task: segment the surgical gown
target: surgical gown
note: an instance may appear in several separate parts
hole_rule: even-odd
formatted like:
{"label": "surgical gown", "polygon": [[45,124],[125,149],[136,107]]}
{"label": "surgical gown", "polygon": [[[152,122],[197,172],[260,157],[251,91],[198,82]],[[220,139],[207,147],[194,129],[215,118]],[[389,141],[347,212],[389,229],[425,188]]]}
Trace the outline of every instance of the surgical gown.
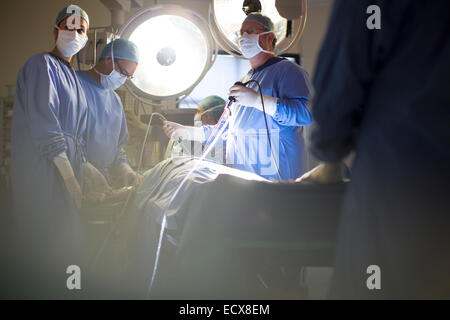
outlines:
{"label": "surgical gown", "polygon": [[[318,60],[314,83],[316,93],[313,105],[313,115],[316,122],[312,135],[313,152],[320,160],[333,162],[340,160],[352,150],[356,152],[351,184],[347,193],[341,222],[335,274],[331,294],[333,298],[450,298],[450,201],[450,2],[446,0],[428,1],[411,0],[405,1],[372,0],[356,1],[339,0],[335,2],[328,30]],[[366,14],[369,5],[378,5],[381,13],[381,29],[368,30],[366,20],[374,13]],[[378,266],[380,272],[375,274],[368,266]],[[381,288],[374,289],[378,277]]]}
{"label": "surgical gown", "polygon": [[[294,179],[302,175],[305,169],[303,126],[309,125],[312,121],[312,117],[308,107],[308,101],[311,91],[308,75],[304,69],[284,58],[273,57],[260,67],[250,70],[241,82],[255,80],[259,82],[263,95],[278,98],[277,109],[274,116],[266,115],[272,148],[272,153],[269,145],[267,131],[263,112],[255,108],[241,106],[233,103],[229,124],[220,138],[226,140],[226,153],[227,163],[239,169],[255,173],[267,179],[284,180]],[[210,126],[204,126],[205,136],[212,142],[211,134],[219,131]],[[253,82],[247,85],[259,92],[257,84]],[[225,117],[218,125],[225,125]],[[280,171],[278,174],[277,165]]]}
{"label": "surgical gown", "polygon": [[121,101],[118,95],[112,90],[104,88],[101,84],[96,81],[85,71],[77,72],[77,73],[88,102],[88,135],[86,148],[87,152],[87,160],[91,163],[109,179],[109,172],[123,162],[129,163],[124,155],[122,150],[128,142],[128,132],[125,115]]}
{"label": "surgical gown", "polygon": [[51,297],[67,290],[64,279],[67,266],[73,264],[82,265],[82,238],[80,217],[66,189],[63,181],[53,162],[53,158],[62,152],[66,152],[78,182],[82,185],[82,166],[84,155],[85,134],[87,110],[86,101],[74,70],[65,62],[48,53],[41,53],[30,58],[19,72],[17,81],[12,128],[12,167],[11,172],[14,201],[16,240],[17,252],[21,254],[18,261],[17,269],[23,272],[20,277],[27,289],[21,292],[26,297]]}

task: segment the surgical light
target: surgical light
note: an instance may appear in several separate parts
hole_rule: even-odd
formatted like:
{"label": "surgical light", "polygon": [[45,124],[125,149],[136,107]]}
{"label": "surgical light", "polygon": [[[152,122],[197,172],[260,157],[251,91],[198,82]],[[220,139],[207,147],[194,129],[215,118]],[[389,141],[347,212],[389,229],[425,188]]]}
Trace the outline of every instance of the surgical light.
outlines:
{"label": "surgical light", "polygon": [[189,94],[203,77],[212,65],[217,49],[211,35],[207,24],[197,13],[175,5],[161,5],[141,10],[126,23],[119,32],[120,37],[131,40],[138,46],[140,54],[140,62],[133,79],[127,82],[127,87],[138,96],[153,101],[178,100]]}
{"label": "surgical light", "polygon": [[292,20],[288,20],[281,16],[276,8],[277,0],[271,0],[246,1],[241,0],[211,0],[210,5],[209,22],[213,35],[216,40],[225,51],[238,57],[242,57],[238,47],[238,41],[240,34],[240,29],[243,21],[246,17],[246,13],[254,12],[258,12],[261,6],[260,13],[269,17],[274,24],[274,30],[277,40],[276,46],[280,53],[286,52],[302,34],[306,19],[306,0],[301,0],[300,11],[297,13],[298,19]]}

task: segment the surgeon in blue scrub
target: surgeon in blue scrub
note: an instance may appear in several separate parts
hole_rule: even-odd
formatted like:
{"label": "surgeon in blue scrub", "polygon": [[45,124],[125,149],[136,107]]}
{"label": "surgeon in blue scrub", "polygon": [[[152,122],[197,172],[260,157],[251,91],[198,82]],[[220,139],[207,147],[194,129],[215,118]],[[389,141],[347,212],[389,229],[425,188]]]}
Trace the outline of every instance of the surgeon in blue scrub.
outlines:
{"label": "surgeon in blue scrub", "polygon": [[20,297],[59,297],[61,292],[67,292],[65,280],[68,265],[82,265],[80,218],[77,208],[81,206],[82,167],[85,160],[85,143],[87,104],[82,88],[70,63],[73,56],[86,45],[89,20],[87,13],[77,6],[71,5],[61,10],[57,17],[54,32],[56,44],[52,51],[40,53],[30,58],[19,72],[17,80],[12,129],[12,182],[14,201],[16,240],[14,250],[20,254],[16,270],[20,275],[16,284],[19,288],[21,280],[25,289],[19,293]]}
{"label": "surgeon in blue scrub", "polygon": [[82,71],[77,73],[85,93],[88,103],[89,114],[88,121],[87,159],[96,168],[110,181],[111,176],[123,186],[138,185],[142,176],[133,171],[122,150],[128,142],[128,130],[124,111],[121,100],[114,90],[123,85],[127,79],[133,76],[136,70],[139,60],[138,47],[129,40],[117,39],[105,46],[95,67],[87,71]]}
{"label": "surgeon in blue scrub", "polygon": [[[268,17],[253,12],[247,16],[241,27],[241,36],[239,40],[239,46],[242,53],[250,62],[251,69],[241,82],[245,83],[250,80],[255,80],[261,85],[262,101],[258,86],[255,82],[250,82],[247,86],[241,85],[233,85],[229,91],[229,95],[235,97],[236,101],[231,108],[231,115],[224,115],[219,125],[224,125],[228,116],[230,121],[222,136],[226,141],[226,151],[227,163],[236,168],[255,173],[268,179],[285,180],[297,178],[305,171],[304,152],[303,126],[311,125],[312,119],[308,106],[311,89],[308,75],[304,69],[284,58],[277,57],[274,51],[276,40],[273,23]],[[202,126],[203,132],[194,127],[194,129],[171,122],[166,122],[164,128],[166,133],[170,135],[174,134],[179,136],[188,131],[190,136],[200,141],[212,141],[211,134],[218,131],[212,126]]]}

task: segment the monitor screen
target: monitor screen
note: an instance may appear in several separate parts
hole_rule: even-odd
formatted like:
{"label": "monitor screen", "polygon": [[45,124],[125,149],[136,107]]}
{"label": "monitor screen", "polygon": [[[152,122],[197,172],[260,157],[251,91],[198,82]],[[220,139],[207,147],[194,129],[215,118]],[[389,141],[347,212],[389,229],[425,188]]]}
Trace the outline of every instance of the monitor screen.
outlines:
{"label": "monitor screen", "polygon": [[[238,58],[228,54],[218,54],[216,60],[208,72],[205,76],[194,89],[189,96],[179,103],[179,108],[185,109],[188,108],[197,108],[198,102],[211,95],[216,95],[221,97],[226,101],[228,90],[235,82],[240,80],[243,76],[247,74],[250,69],[250,65],[247,60]],[[298,56],[293,55],[289,56],[285,57],[294,62],[298,63]]]}

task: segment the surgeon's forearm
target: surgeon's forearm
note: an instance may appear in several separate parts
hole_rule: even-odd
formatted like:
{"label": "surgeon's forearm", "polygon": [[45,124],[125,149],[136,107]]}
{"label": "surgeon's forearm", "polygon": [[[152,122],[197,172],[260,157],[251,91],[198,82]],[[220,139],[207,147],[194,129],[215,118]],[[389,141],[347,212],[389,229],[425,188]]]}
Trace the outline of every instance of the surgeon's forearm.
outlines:
{"label": "surgeon's forearm", "polygon": [[312,124],[312,116],[308,106],[309,102],[306,98],[279,98],[277,102],[277,110],[274,118],[279,124],[287,126],[306,126]]}
{"label": "surgeon's forearm", "polygon": [[117,173],[122,174],[130,172],[134,172],[134,171],[129,164],[125,161],[121,162],[116,166]]}
{"label": "surgeon's forearm", "polygon": [[205,140],[205,133],[203,127],[183,126],[175,131],[174,137],[177,141],[178,139],[185,140],[204,142]]}
{"label": "surgeon's forearm", "polygon": [[[278,98],[273,97],[265,95],[262,95],[263,101],[262,99],[261,101],[261,95],[259,94],[258,93],[257,106],[256,106],[260,111],[264,110],[266,114],[267,114],[273,117],[277,110],[277,106]],[[264,109],[263,110],[263,105],[264,105]]]}
{"label": "surgeon's forearm", "polygon": [[143,176],[134,171],[131,167],[127,162],[123,162],[119,165],[117,173],[121,177],[123,185],[126,186],[138,186],[142,183]]}
{"label": "surgeon's forearm", "polygon": [[111,187],[103,174],[93,165],[89,161],[84,164],[84,186],[86,187],[86,191],[89,192],[95,191],[96,192],[101,192],[106,193],[111,191]]}
{"label": "surgeon's forearm", "polygon": [[53,162],[62,176],[63,180],[65,180],[69,178],[74,175],[74,173],[66,153],[64,152],[57,155],[57,156],[53,158]]}
{"label": "surgeon's forearm", "polygon": [[344,177],[343,172],[343,164],[340,162],[322,162],[316,167],[310,171],[306,173],[297,180],[297,182],[311,182],[323,184],[337,183],[342,182]]}
{"label": "surgeon's forearm", "polygon": [[321,168],[320,173],[318,172],[316,176],[317,182],[322,183],[337,183],[342,181],[344,176],[343,175],[343,164],[340,160],[339,162],[321,162],[320,166]]}
{"label": "surgeon's forearm", "polygon": [[341,173],[343,164],[340,160],[339,162],[322,162],[324,172],[330,175],[336,175]]}
{"label": "surgeon's forearm", "polygon": [[64,152],[53,158],[53,162],[58,170],[64,182],[65,186],[75,205],[78,209],[81,208],[82,200],[82,195],[80,186],[76,178],[69,160],[68,159],[67,154]]}
{"label": "surgeon's forearm", "polygon": [[192,133],[193,135],[193,141],[204,142],[206,139],[204,129],[201,127],[193,127]]}

